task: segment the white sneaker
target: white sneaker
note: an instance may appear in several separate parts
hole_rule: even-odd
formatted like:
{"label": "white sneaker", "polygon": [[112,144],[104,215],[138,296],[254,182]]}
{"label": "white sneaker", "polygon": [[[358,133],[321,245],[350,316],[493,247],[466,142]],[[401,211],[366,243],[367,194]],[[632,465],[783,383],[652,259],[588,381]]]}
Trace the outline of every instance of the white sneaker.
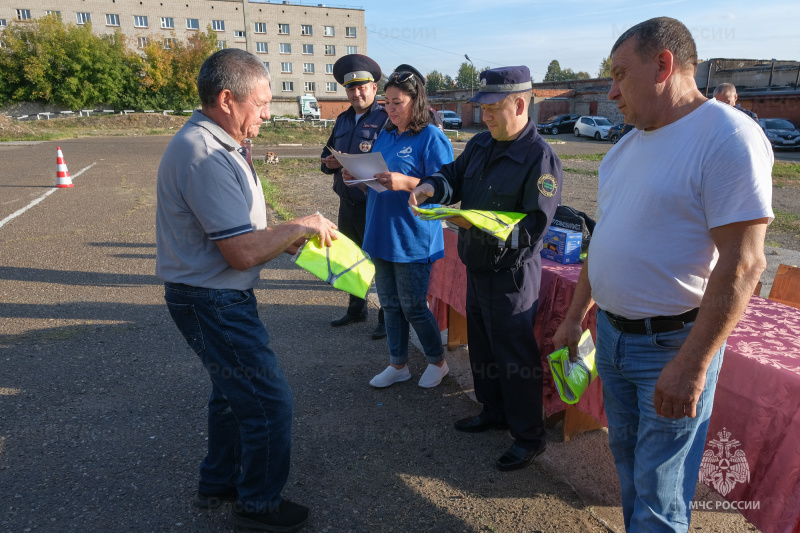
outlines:
{"label": "white sneaker", "polygon": [[425,388],[431,388],[436,387],[449,372],[449,368],[445,360],[441,367],[429,363],[420,380],[418,386]]}
{"label": "white sneaker", "polygon": [[411,379],[411,374],[407,365],[398,370],[390,365],[382,372],[374,377],[369,383],[372,387],[381,388],[387,387],[395,383],[405,381]]}

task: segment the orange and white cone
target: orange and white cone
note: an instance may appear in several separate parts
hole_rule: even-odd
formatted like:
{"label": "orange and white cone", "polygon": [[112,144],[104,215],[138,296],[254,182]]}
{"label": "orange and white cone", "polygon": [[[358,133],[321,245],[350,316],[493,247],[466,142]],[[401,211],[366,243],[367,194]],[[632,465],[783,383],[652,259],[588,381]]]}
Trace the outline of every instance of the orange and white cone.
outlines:
{"label": "orange and white cone", "polygon": [[57,149],[57,179],[56,188],[70,188],[74,186],[71,180],[64,158],[63,154],[59,146]]}

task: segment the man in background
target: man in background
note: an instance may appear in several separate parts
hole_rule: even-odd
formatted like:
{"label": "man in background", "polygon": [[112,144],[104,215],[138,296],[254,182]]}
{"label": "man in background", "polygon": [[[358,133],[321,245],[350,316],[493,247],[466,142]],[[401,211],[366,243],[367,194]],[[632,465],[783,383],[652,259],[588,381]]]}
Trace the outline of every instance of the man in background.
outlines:
{"label": "man in background", "polygon": [[730,105],[749,116],[755,121],[759,120],[757,114],[749,110],[745,109],[739,104],[737,103],[738,97],[735,85],[728,83],[723,83],[715,88],[713,95],[715,99]]}

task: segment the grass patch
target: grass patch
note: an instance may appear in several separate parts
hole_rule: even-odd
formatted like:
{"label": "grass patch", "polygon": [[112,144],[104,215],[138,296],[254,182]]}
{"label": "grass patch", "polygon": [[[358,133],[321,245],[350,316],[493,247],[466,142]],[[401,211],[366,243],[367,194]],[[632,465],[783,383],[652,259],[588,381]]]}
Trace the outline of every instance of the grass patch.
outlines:
{"label": "grass patch", "polygon": [[768,227],[768,232],[783,232],[795,234],[800,233],[800,215],[793,213],[784,212],[777,210],[773,210],[775,215],[774,219]]}
{"label": "grass patch", "polygon": [[565,160],[574,160],[597,161],[602,161],[606,154],[604,152],[599,154],[587,154],[579,155],[571,154],[559,155],[559,157],[562,161]]}
{"label": "grass patch", "polygon": [[579,169],[567,167],[564,167],[563,170],[565,172],[571,172],[571,173],[588,175],[599,176],[599,170]]}
{"label": "grass patch", "polygon": [[280,183],[297,178],[306,174],[319,172],[319,158],[283,158],[278,165],[271,165],[261,161],[253,161],[254,166],[261,180],[266,201],[283,221],[295,218],[295,213],[289,208],[289,203],[281,190]]}
{"label": "grass patch", "polygon": [[330,137],[332,131],[332,127],[313,126],[309,124],[289,123],[278,122],[274,124],[270,122],[262,124],[257,140],[259,143],[271,145],[284,144],[325,145]]}
{"label": "grass patch", "polygon": [[772,173],[773,184],[777,186],[794,185],[796,184],[791,182],[800,182],[800,163],[789,162],[785,161],[775,161]]}

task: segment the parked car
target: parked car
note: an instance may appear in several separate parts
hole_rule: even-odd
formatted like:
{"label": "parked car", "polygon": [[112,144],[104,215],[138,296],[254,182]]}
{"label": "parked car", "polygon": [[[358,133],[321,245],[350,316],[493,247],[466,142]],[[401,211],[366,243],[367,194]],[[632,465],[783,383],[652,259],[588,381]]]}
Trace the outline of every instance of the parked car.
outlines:
{"label": "parked car", "polygon": [[458,114],[453,111],[447,110],[436,111],[440,117],[443,123],[444,128],[455,129],[462,129],[462,120]]}
{"label": "parked car", "polygon": [[562,114],[551,117],[542,123],[537,124],[537,128],[540,133],[547,133],[554,135],[564,132],[572,131],[573,127],[580,116],[579,114]]}
{"label": "parked car", "polygon": [[609,136],[609,130],[613,125],[606,117],[600,116],[581,116],[576,123],[573,131],[575,136],[578,137],[585,136],[592,137],[596,140],[607,139]]}
{"label": "parked car", "polygon": [[614,125],[610,128],[609,132],[608,139],[612,144],[616,144],[622,137],[633,129],[634,129],[634,126],[622,123]]}
{"label": "parked car", "polygon": [[800,149],[800,131],[788,119],[774,118],[758,119],[758,121],[771,144],[773,148],[785,148]]}

